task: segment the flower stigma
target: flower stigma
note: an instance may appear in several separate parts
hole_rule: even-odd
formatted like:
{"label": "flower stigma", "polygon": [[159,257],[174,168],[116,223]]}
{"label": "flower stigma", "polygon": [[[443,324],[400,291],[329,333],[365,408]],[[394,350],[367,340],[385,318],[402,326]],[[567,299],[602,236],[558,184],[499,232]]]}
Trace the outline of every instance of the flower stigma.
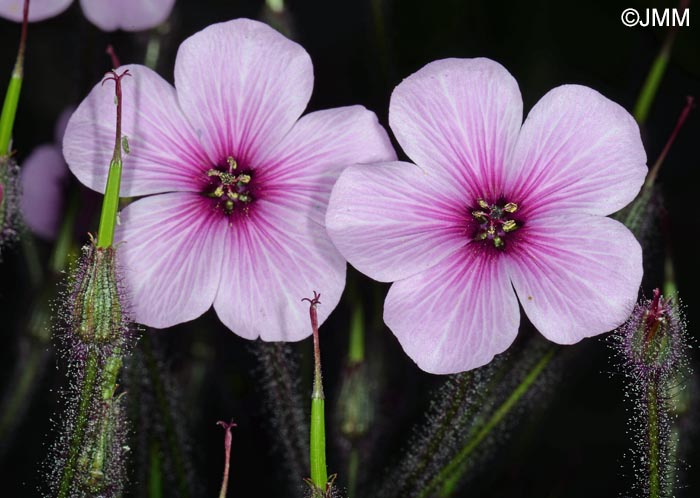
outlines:
{"label": "flower stigma", "polygon": [[471,215],[477,224],[473,240],[487,243],[491,242],[496,249],[504,249],[507,234],[518,229],[522,224],[512,216],[518,209],[518,205],[514,203],[500,201],[490,204],[483,199],[477,199],[478,208],[471,210]]}
{"label": "flower stigma", "polygon": [[208,186],[203,194],[215,200],[217,209],[221,209],[226,215],[230,215],[236,211],[243,211],[245,214],[254,198],[251,191],[252,171],[248,170],[241,171],[237,171],[239,166],[233,156],[228,156],[224,165],[213,168],[206,171],[206,175],[208,180]]}

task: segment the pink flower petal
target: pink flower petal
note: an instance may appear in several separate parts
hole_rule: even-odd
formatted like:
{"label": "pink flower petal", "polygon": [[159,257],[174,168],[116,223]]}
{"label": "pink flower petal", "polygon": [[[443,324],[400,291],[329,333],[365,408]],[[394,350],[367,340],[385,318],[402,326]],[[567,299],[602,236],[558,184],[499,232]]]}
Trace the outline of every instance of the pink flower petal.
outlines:
{"label": "pink flower petal", "polygon": [[136,201],[122,211],[115,236],[118,246],[118,254],[131,304],[132,315],[136,322],[158,328],[164,328],[196,318],[202,314],[212,305],[218,288],[224,260],[224,235],[228,221],[217,211],[212,210],[209,200],[198,195],[186,192],[177,192],[152,196]]}
{"label": "pink flower petal", "polygon": [[113,31],[119,29],[130,31],[137,31],[149,29],[159,25],[167,19],[174,5],[175,0],[79,0],[85,15],[91,22],[104,31]]}
{"label": "pink flower petal", "polygon": [[265,184],[266,195],[292,197],[300,204],[310,204],[313,208],[312,212],[318,222],[323,225],[329,196],[334,184],[343,169],[349,165],[394,160],[396,156],[386,131],[379,123],[374,113],[361,106],[352,106],[313,112],[302,117],[280,143],[270,150],[256,170],[261,182]]}
{"label": "pink flower petal", "polygon": [[[29,7],[28,19],[30,22],[41,21],[58,15],[65,11],[71,4],[73,0],[31,0]],[[0,0],[0,16],[15,22],[22,22],[23,16],[24,0]]]}
{"label": "pink flower petal", "polygon": [[259,163],[258,159],[278,143],[288,133],[307,105],[313,86],[313,71],[310,58],[301,46],[289,40],[267,25],[246,19],[240,19],[210,26],[184,41],[178,51],[175,68],[175,80],[179,101],[185,113],[196,129],[210,156],[218,162],[224,162],[229,155],[245,166],[254,167]]}
{"label": "pink flower petal", "polygon": [[508,190],[515,199],[521,199],[523,209],[533,212],[561,212],[567,210],[590,214],[607,215],[619,210],[633,200],[642,185],[647,172],[645,152],[641,140],[639,128],[631,115],[623,108],[590,88],[574,85],[564,85],[551,90],[532,109],[523,126],[513,158]]}
{"label": "pink flower petal", "polygon": [[[129,65],[120,67],[119,72],[128,69],[133,76],[123,79],[122,134],[127,137],[130,148],[130,154],[123,153],[123,170],[121,194],[125,197],[170,191],[198,191],[203,172],[211,167],[212,162],[205,154],[193,130],[180,110],[177,101],[174,88],[153,71],[141,65]],[[99,82],[74,113],[68,124],[63,144],[63,152],[71,170],[83,184],[97,191],[104,192],[109,164],[114,150],[116,107],[114,103],[114,82],[108,82],[103,85]]]}
{"label": "pink flower petal", "polygon": [[441,261],[430,270],[393,284],[386,298],[384,314],[384,321],[396,336],[407,354],[425,371],[438,374],[456,373],[479,367],[490,362],[494,356],[506,350],[513,342],[517,334],[520,316],[517,300],[508,279],[507,268],[502,258],[475,255],[467,249]]}
{"label": "pink flower petal", "polygon": [[351,166],[343,172],[333,190],[326,218],[327,230],[337,248],[354,267],[376,280],[385,281],[394,281],[422,272],[434,266],[446,257],[463,247],[469,242],[465,234],[465,207],[460,201],[452,198],[432,182],[433,178],[418,166],[409,163],[396,162],[369,166]]}
{"label": "pink flower petal", "polygon": [[308,209],[278,204],[259,198],[252,207],[250,217],[236,220],[226,236],[226,257],[221,268],[221,283],[214,305],[217,314],[223,323],[238,335],[248,339],[262,338],[267,341],[295,341],[303,339],[311,334],[307,304],[301,302],[302,298],[311,296],[314,290],[321,293],[321,304],[318,309],[319,324],[323,322],[338,304],[344,288],[346,264],[326,234],[323,226],[310,218]]}
{"label": "pink flower petal", "polygon": [[643,273],[641,247],[630,231],[620,223],[609,218],[588,215],[568,214],[564,216],[537,218],[521,229],[526,231],[527,243],[517,244],[508,255],[509,274],[524,310],[537,329],[548,339],[561,344],[572,344],[584,338],[612,330],[626,320],[635,304]]}
{"label": "pink flower petal", "polygon": [[514,147],[522,121],[522,100],[517,83],[507,70],[492,60],[479,58],[475,59],[446,59],[430,63],[406,79],[395,88],[391,98],[389,119],[391,127],[404,151],[414,162],[423,167],[430,176],[445,177],[446,188],[455,189],[455,194],[470,197],[466,200],[472,202],[479,197],[497,197],[502,193],[503,173]]}
{"label": "pink flower petal", "polygon": [[49,240],[53,239],[57,235],[60,220],[63,213],[65,180],[68,174],[68,170],[58,145],[48,144],[37,147],[26,159],[22,165],[21,172],[21,183],[22,187],[21,208],[24,220],[27,225],[37,236]]}

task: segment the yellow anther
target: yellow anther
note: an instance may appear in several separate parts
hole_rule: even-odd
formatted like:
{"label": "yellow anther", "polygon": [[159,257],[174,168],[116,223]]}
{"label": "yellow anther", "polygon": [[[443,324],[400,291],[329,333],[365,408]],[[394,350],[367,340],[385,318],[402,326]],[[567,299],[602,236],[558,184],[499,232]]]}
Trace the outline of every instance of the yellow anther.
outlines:
{"label": "yellow anther", "polygon": [[513,220],[509,220],[504,223],[503,222],[502,228],[504,232],[510,232],[518,228],[516,222]]}
{"label": "yellow anther", "polygon": [[242,174],[238,176],[238,181],[244,184],[246,184],[250,183],[251,179],[251,176],[248,174]]}
{"label": "yellow anther", "polygon": [[222,172],[216,169],[211,169],[207,171],[207,176],[211,177],[216,176],[216,177],[220,177]]}
{"label": "yellow anther", "polygon": [[489,207],[488,203],[484,200],[483,199],[479,199],[477,202],[480,207],[484,209],[488,209]]}
{"label": "yellow anther", "polygon": [[230,156],[228,157],[227,157],[226,161],[229,167],[229,170],[230,172],[236,169],[237,167],[237,163],[235,159],[231,156]]}
{"label": "yellow anther", "polygon": [[231,200],[227,200],[225,203],[225,210],[229,212],[229,213],[233,210],[234,206],[234,202]]}
{"label": "yellow anther", "polygon": [[233,201],[238,200],[239,196],[240,195],[236,192],[227,191],[227,197]]}
{"label": "yellow anther", "polygon": [[247,194],[244,193],[239,195],[239,199],[240,201],[245,203],[250,201],[250,198],[248,194]]}
{"label": "yellow anther", "polygon": [[222,197],[224,193],[224,190],[222,185],[219,185],[214,191],[211,195],[214,197]]}
{"label": "yellow anther", "polygon": [[510,202],[504,206],[503,210],[509,213],[513,213],[517,211],[518,207],[517,204]]}
{"label": "yellow anther", "polygon": [[487,233],[489,235],[495,235],[495,228],[492,224],[487,230],[486,234]]}
{"label": "yellow anther", "polygon": [[474,211],[471,213],[474,218],[481,218],[485,219],[487,215],[485,212],[481,211]]}
{"label": "yellow anther", "polygon": [[498,236],[493,239],[494,246],[497,248],[503,247],[504,243],[502,239]]}

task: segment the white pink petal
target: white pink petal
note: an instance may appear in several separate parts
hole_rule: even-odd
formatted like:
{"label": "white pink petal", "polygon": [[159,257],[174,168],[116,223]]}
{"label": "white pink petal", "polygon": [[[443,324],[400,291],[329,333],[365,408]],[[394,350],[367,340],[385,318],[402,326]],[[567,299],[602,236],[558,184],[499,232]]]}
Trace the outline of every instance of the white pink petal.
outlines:
{"label": "white pink petal", "polygon": [[444,259],[429,270],[396,282],[392,286],[385,301],[384,320],[395,335],[408,355],[425,371],[438,374],[455,373],[479,367],[490,362],[494,356],[506,350],[513,342],[517,334],[520,317],[518,303],[509,281],[506,267],[501,261],[466,250]]}
{"label": "white pink petal", "polygon": [[[128,141],[130,152],[123,154],[123,167],[121,192],[124,197],[171,191],[198,191],[201,186],[201,177],[214,161],[204,151],[194,130],[180,109],[174,88],[156,73],[144,66],[138,65],[126,65],[118,69],[120,73],[128,70],[131,75],[123,80],[122,132]],[[63,145],[63,152],[71,170],[81,182],[96,191],[103,191],[106,184],[109,163],[114,150],[116,107],[111,86],[98,83],[80,105],[69,121]]]}
{"label": "white pink petal", "polygon": [[379,281],[395,281],[420,273],[432,267],[451,254],[464,248],[469,241],[464,237],[464,212],[463,205],[431,182],[432,177],[426,174],[424,169],[409,163],[396,162],[362,166],[352,166],[345,170],[338,180],[333,190],[326,220],[327,229],[337,248],[358,270]]}
{"label": "white pink petal", "polygon": [[139,31],[149,29],[157,26],[165,21],[171,12],[176,0],[79,0],[85,17],[103,31],[113,31],[119,29],[127,31]]}
{"label": "white pink petal", "polygon": [[582,214],[567,214],[533,219],[527,226],[527,243],[520,244],[507,255],[508,273],[528,318],[545,337],[558,344],[572,344],[582,339],[615,329],[625,321],[634,307],[643,272],[641,247],[630,231],[619,222],[605,217]]}
{"label": "white pink petal", "polygon": [[122,211],[115,235],[122,272],[131,304],[131,312],[136,322],[157,328],[164,328],[197,318],[211,307],[217,293],[223,268],[233,255],[225,253],[225,239],[222,235],[228,230],[228,224],[219,212],[213,211],[209,201],[199,195],[187,192],[175,192],[147,197],[136,201]]}
{"label": "white pink petal", "polygon": [[302,47],[264,24],[246,19],[211,25],[183,42],[178,51],[175,67],[175,85],[180,106],[194,128],[209,156],[217,162],[231,155],[241,164],[251,167],[259,165],[264,154],[281,141],[304,111],[311,95],[313,84],[313,70],[310,57]]}

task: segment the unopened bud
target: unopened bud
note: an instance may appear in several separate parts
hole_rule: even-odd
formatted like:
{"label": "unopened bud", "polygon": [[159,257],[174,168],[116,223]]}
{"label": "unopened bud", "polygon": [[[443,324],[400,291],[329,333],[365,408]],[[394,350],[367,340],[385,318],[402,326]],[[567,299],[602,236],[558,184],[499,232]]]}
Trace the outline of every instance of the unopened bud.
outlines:
{"label": "unopened bud", "polygon": [[125,460],[129,449],[126,444],[127,434],[127,423],[120,397],[104,401],[98,411],[97,418],[89,423],[84,445],[78,460],[76,483],[80,488],[91,496],[96,495],[107,497],[119,497],[124,481]]}
{"label": "unopened bud", "polygon": [[684,331],[684,322],[677,305],[672,301],[661,296],[660,291],[655,288],[653,298],[649,300],[643,300],[635,308],[627,323],[621,327],[619,334],[620,350],[624,357],[626,362],[636,375],[647,376],[666,375],[676,370],[678,364],[685,358],[687,346]]}
{"label": "unopened bud", "polygon": [[124,315],[123,293],[121,291],[115,260],[116,251],[113,247],[99,248],[91,244],[83,248],[83,253],[74,282],[70,301],[68,305],[70,334],[79,342],[85,345],[118,345],[129,330],[128,321]]}
{"label": "unopened bud", "polygon": [[374,417],[371,386],[366,362],[347,366],[338,401],[338,415],[341,433],[348,441],[353,442],[365,436],[368,432]]}

